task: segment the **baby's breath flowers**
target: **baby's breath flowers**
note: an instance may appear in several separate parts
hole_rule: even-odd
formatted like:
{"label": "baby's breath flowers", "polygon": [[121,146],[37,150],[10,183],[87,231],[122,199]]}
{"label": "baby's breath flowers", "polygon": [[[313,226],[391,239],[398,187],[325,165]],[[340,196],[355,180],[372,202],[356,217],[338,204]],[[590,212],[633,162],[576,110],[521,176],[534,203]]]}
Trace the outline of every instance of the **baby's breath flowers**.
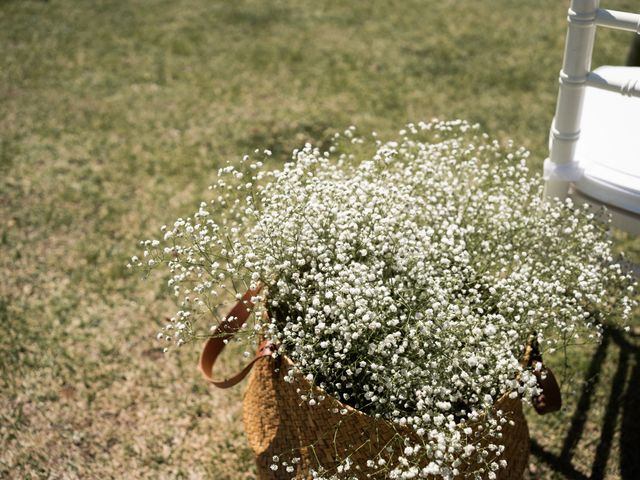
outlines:
{"label": "baby's breath flowers", "polygon": [[[535,376],[520,364],[526,344],[533,335],[545,350],[598,338],[602,322],[623,321],[631,314],[634,283],[614,258],[605,227],[597,223],[589,211],[565,202],[543,200],[541,179],[527,175],[527,150],[499,143],[464,121],[409,124],[396,141],[362,141],[351,127],[326,152],[305,144],[281,170],[265,170],[263,163],[266,151],[219,170],[211,200],[202,203],[195,214],[162,228],[162,239],[143,241],[143,255],[130,259],[133,266],[144,268],[167,267],[171,275],[168,284],[180,301],[180,308],[159,336],[180,345],[208,334],[224,302],[261,282],[264,286],[253,318],[242,332],[250,343],[266,336],[294,361],[296,371],[336,398],[371,415],[414,429],[422,443],[407,442],[404,454],[386,467],[388,478],[453,477],[461,458],[484,458],[496,445],[475,446],[467,441],[460,422],[479,419],[506,392],[526,398],[537,392]],[[506,418],[496,414],[485,421],[486,436],[498,436]],[[477,469],[478,478],[492,478],[505,461],[494,461]],[[371,459],[372,467],[381,468],[382,457]],[[349,478],[348,461],[340,472]]]}

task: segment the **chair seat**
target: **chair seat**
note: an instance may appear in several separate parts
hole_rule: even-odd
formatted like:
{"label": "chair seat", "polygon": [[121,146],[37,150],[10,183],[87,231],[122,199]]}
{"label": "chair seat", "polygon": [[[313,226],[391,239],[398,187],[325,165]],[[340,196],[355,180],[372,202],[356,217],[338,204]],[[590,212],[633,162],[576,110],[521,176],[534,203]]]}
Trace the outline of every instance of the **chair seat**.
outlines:
{"label": "chair seat", "polygon": [[[640,98],[629,98],[618,93],[587,87],[584,102],[580,138],[577,144],[575,158],[584,170],[584,176],[574,184],[574,188],[592,198],[618,209],[640,215]],[[607,66],[598,68],[594,72],[608,79],[625,81],[632,80],[640,81],[640,67],[616,67]]]}

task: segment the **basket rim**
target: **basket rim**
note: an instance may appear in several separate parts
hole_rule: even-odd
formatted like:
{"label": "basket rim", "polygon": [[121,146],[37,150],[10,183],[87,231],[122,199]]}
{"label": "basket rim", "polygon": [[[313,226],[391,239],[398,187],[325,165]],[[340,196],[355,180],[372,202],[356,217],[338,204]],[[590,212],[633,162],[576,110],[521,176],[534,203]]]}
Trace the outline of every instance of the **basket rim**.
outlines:
{"label": "basket rim", "polygon": [[[369,421],[383,422],[395,429],[405,429],[414,430],[409,426],[402,426],[397,424],[392,421],[382,417],[376,417],[366,413],[343,402],[338,398],[328,393],[318,385],[308,380],[300,373],[296,378],[295,382],[304,384],[316,394],[322,395],[334,402],[338,404],[347,411],[347,415],[353,415],[359,417],[365,418]],[[498,397],[491,406],[486,409],[477,417],[473,419],[467,418],[457,423],[460,428],[464,428],[467,424],[472,423],[482,422],[489,410],[500,410],[499,406],[508,402],[522,402],[522,397],[519,393],[514,399],[510,395],[515,391],[511,389]],[[285,364],[280,366],[281,371],[295,367],[295,363],[287,354],[279,353],[278,355]],[[525,349],[525,353],[521,362],[525,365],[529,362],[532,350],[530,342]]]}

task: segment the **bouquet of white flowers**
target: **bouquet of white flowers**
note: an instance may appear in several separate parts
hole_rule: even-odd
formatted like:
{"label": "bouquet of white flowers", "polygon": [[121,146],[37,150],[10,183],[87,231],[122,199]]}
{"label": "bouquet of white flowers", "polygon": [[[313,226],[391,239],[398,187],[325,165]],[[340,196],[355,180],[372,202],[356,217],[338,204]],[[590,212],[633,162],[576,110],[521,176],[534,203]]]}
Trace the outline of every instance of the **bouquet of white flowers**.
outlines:
{"label": "bouquet of white flowers", "polygon": [[[179,345],[215,333],[220,309],[231,296],[239,298],[245,290],[263,288],[252,298],[255,308],[234,339],[249,343],[245,356],[265,338],[290,360],[285,381],[301,376],[337,400],[375,418],[416,433],[402,437],[403,453],[382,466],[374,455],[368,463],[387,478],[455,477],[464,458],[478,467],[466,475],[493,479],[505,460],[494,454],[506,417],[486,414],[502,395],[527,399],[539,393],[535,372],[522,361],[525,347],[533,338],[543,351],[598,338],[603,321],[625,321],[633,306],[633,280],[615,260],[605,226],[594,221],[592,212],[565,202],[543,200],[541,179],[527,175],[526,150],[497,142],[464,121],[409,124],[396,141],[362,140],[351,127],[325,152],[306,144],[281,170],[266,170],[261,159],[249,157],[219,170],[213,197],[192,216],[162,228],[163,239],[143,241],[144,255],[132,258],[131,264],[145,269],[162,265],[170,270],[169,285],[180,300],[180,309],[158,336]],[[484,418],[482,445],[468,441],[464,425]],[[356,474],[347,461],[339,471],[343,477]],[[301,402],[316,404],[313,396],[301,390]]]}

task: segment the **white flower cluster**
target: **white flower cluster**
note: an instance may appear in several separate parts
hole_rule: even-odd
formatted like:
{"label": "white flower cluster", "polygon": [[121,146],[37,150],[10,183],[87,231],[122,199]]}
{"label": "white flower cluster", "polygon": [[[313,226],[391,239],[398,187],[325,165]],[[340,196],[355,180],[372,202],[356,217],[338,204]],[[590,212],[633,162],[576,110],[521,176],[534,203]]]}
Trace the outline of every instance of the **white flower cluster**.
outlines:
{"label": "white flower cluster", "polygon": [[[543,201],[540,178],[529,178],[525,163],[528,151],[497,143],[465,121],[435,122],[408,125],[397,141],[366,143],[347,130],[326,153],[306,144],[281,171],[263,171],[262,163],[246,156],[238,168],[229,166],[220,170],[213,201],[203,203],[192,218],[180,219],[164,231],[164,239],[145,241],[143,258],[133,257],[132,264],[141,267],[167,265],[171,273],[169,284],[181,300],[181,309],[160,335],[181,344],[200,334],[197,319],[204,313],[216,315],[227,291],[235,295],[248,287],[264,284],[260,308],[268,310],[268,322],[258,313],[244,331],[252,340],[265,335],[295,362],[296,368],[328,393],[362,411],[414,429],[424,443],[407,445],[403,456],[387,468],[389,478],[451,477],[463,458],[487,457],[466,438],[472,433],[460,428],[461,420],[476,420],[507,391],[525,398],[537,392],[534,376],[520,364],[525,346],[533,335],[545,350],[599,336],[602,321],[623,320],[631,313],[633,281],[614,260],[605,227],[596,223],[591,213],[567,203]],[[487,421],[487,435],[497,436],[507,418],[498,416]],[[478,476],[492,479],[500,461],[479,468]],[[490,442],[483,449],[496,449]]]}

